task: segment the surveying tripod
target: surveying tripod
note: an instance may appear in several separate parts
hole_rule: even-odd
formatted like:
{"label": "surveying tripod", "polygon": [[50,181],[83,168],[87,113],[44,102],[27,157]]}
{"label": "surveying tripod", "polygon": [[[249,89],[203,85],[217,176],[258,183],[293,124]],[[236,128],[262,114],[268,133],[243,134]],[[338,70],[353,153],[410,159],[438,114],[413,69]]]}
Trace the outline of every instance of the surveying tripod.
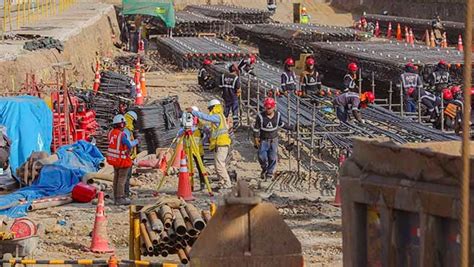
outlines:
{"label": "surveying tripod", "polygon": [[[193,132],[190,128],[185,128],[183,134],[178,138],[176,143],[178,147],[182,143],[187,159],[187,167],[191,177],[191,183],[194,188],[194,157],[197,162],[196,166],[202,174],[207,189],[210,196],[213,196],[213,192],[210,185],[208,178],[208,174],[206,170],[199,151],[199,147],[196,142],[193,136]],[[167,168],[164,175],[160,181],[157,189],[160,189],[164,183],[167,176],[168,176],[168,172],[176,158],[181,156],[178,153],[178,149],[175,150],[170,160],[167,165]]]}

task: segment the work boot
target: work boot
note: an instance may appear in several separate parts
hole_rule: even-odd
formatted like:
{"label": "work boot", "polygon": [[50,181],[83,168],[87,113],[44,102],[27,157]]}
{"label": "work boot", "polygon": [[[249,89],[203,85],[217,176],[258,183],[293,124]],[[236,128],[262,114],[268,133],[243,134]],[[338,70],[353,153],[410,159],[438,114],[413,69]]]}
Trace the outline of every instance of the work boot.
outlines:
{"label": "work boot", "polygon": [[263,179],[265,178],[266,174],[266,170],[262,170],[260,174],[260,179],[264,180]]}
{"label": "work boot", "polygon": [[131,204],[131,200],[128,198],[126,198],[122,197],[124,198],[119,198],[115,201],[115,205],[120,206],[130,205]]}
{"label": "work boot", "polygon": [[273,174],[269,173],[268,173],[266,174],[265,175],[265,181],[272,181],[273,179]]}

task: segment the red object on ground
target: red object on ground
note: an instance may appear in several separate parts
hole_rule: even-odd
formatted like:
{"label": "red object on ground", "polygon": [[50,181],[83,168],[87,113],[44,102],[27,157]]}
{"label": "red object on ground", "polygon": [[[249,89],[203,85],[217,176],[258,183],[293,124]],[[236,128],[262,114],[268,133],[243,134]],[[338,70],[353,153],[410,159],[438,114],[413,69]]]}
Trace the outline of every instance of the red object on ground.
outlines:
{"label": "red object on ground", "polygon": [[91,251],[101,253],[109,253],[114,252],[114,249],[109,246],[107,230],[107,219],[105,215],[104,198],[104,194],[101,190],[98,194],[98,201],[94,226],[92,236],[92,241],[90,249]]}
{"label": "red object on ground", "polygon": [[190,178],[187,166],[186,155],[183,149],[181,152],[181,160],[180,165],[179,176],[178,189],[177,196],[182,198],[186,201],[190,201],[195,199],[192,195],[192,191],[190,182]]}
{"label": "red object on ground", "polygon": [[35,235],[37,232],[37,228],[33,221],[27,218],[20,218],[22,219],[17,219],[15,220],[10,228],[11,231],[14,232],[15,239],[27,237]]}
{"label": "red object on ground", "polygon": [[97,193],[97,188],[93,186],[80,182],[73,188],[72,193],[72,199],[77,202],[83,203],[87,203],[91,201],[96,197]]}

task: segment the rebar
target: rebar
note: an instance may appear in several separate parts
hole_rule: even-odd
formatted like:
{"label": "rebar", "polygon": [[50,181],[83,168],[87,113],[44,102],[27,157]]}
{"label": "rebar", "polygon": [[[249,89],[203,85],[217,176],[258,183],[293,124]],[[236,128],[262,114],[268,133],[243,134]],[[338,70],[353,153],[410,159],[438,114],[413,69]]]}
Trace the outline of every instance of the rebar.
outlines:
{"label": "rebar", "polygon": [[203,14],[203,15],[229,21],[235,24],[248,23],[248,24],[263,23],[267,23],[271,21],[271,17],[272,13],[265,10],[263,10],[227,5],[188,5],[184,10]]}

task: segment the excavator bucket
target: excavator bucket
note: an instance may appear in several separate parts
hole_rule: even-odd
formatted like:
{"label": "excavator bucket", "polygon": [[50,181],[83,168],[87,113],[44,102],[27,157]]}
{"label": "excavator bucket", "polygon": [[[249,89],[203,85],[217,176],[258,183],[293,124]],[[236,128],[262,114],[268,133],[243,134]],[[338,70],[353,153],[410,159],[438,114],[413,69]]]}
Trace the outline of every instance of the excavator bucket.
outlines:
{"label": "excavator bucket", "polygon": [[218,207],[217,211],[199,237],[191,250],[191,266],[196,267],[218,266],[237,267],[258,267],[270,266],[274,267],[283,266],[287,267],[296,266],[301,267],[304,263],[301,244],[281,217],[273,205],[269,203],[262,203],[260,198],[255,196],[244,181],[239,181],[233,192],[224,198],[225,205]]}

